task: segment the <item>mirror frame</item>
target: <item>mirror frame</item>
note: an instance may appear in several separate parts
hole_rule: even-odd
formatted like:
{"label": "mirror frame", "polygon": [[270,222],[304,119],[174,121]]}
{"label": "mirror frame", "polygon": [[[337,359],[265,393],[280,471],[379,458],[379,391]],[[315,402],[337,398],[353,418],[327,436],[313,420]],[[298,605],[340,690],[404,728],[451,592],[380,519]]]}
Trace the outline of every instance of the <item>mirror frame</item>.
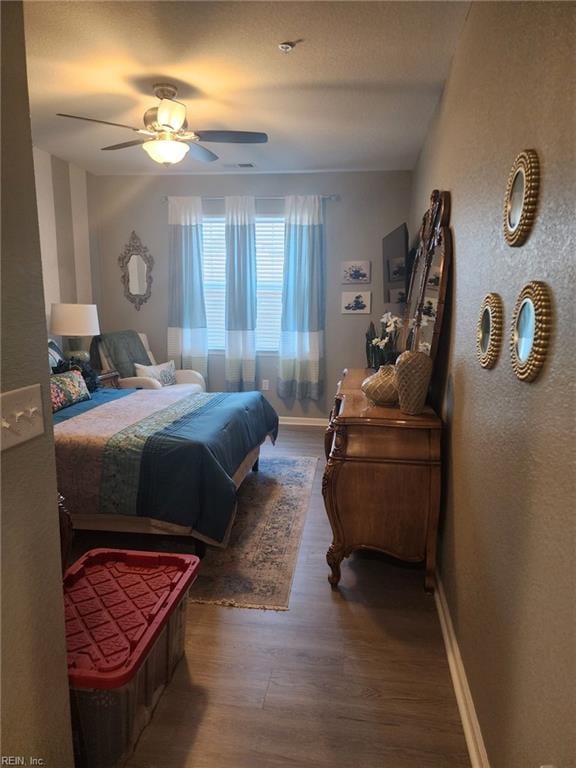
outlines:
{"label": "mirror frame", "polygon": [[[552,328],[552,305],[550,292],[548,286],[540,281],[532,281],[524,286],[517,299],[512,320],[510,338],[510,348],[512,367],[518,379],[524,381],[532,381],[538,376],[547,356]],[[534,311],[534,336],[531,349],[526,359],[522,361],[518,354],[517,345],[518,323],[521,309],[526,301],[532,303]]]}
{"label": "mirror frame", "polygon": [[[484,368],[490,369],[494,367],[497,361],[501,350],[503,331],[503,305],[500,296],[496,293],[490,293],[485,296],[482,302],[479,313],[477,325],[476,340],[476,346],[477,354],[480,365]],[[490,329],[488,337],[488,343],[485,350],[482,349],[483,327],[483,316],[487,310],[490,316]]]}
{"label": "mirror frame", "polygon": [[[154,264],[154,260],[149,251],[142,243],[135,231],[132,231],[130,238],[118,260],[121,271],[121,279],[124,289],[124,297],[134,304],[136,310],[139,311],[142,305],[148,301],[151,295],[151,288],[153,280],[152,275],[152,268]],[[130,290],[129,272],[128,265],[130,258],[135,255],[140,256],[146,265],[146,292],[143,294],[133,294]]]}
{"label": "mirror frame", "polygon": [[[513,247],[519,247],[527,240],[534,223],[537,206],[540,180],[539,159],[535,150],[528,149],[522,151],[516,158],[509,174],[504,201],[503,220],[503,229],[506,242]],[[517,224],[513,229],[510,225],[509,217],[511,206],[512,192],[517,174],[522,174],[524,178],[524,190],[521,209]]]}
{"label": "mirror frame", "polygon": [[[452,256],[452,238],[449,226],[450,214],[450,193],[446,191],[433,190],[430,199],[430,206],[424,215],[419,233],[419,243],[412,268],[406,304],[405,320],[404,325],[405,331],[401,346],[405,349],[413,349],[419,338],[426,288],[436,248],[442,245],[443,255],[439,267],[441,275],[439,287],[434,328],[429,355],[433,362],[435,358],[441,331],[445,304],[449,269]],[[421,264],[423,264],[420,281],[416,285],[416,277]],[[416,296],[415,312],[411,309],[414,295]],[[412,333],[409,327],[410,320],[414,320],[414,328]]]}

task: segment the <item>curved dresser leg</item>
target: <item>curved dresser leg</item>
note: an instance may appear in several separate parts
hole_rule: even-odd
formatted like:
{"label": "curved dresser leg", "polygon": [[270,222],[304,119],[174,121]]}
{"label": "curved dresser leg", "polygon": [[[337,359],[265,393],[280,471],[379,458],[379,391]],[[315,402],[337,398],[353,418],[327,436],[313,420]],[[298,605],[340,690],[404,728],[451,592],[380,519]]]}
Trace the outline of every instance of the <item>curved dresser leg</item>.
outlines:
{"label": "curved dresser leg", "polygon": [[335,431],[331,421],[325,432],[324,439],[324,449],[326,460],[328,460],[330,455],[332,444],[334,432]]}
{"label": "curved dresser leg", "polygon": [[326,555],[326,559],[331,571],[331,573],[328,579],[332,587],[336,587],[340,581],[341,573],[340,565],[343,559],[343,551],[337,548],[332,544],[329,548]]}
{"label": "curved dresser leg", "polygon": [[425,591],[428,593],[434,593],[436,586],[436,582],[435,571],[431,570],[427,567],[425,575]]}

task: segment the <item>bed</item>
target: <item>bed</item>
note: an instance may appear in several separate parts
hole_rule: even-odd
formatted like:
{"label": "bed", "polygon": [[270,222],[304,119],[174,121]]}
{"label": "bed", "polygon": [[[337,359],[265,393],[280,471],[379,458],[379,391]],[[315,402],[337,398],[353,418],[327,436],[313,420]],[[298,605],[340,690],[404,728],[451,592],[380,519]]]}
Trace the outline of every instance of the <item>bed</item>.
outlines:
{"label": "bed", "polygon": [[100,389],[93,393],[91,399],[76,403],[53,414],[59,492],[63,495],[76,528],[97,530],[186,534],[218,547],[226,546],[236,510],[236,489],[258,460],[260,446],[266,438],[277,439],[278,415],[259,392],[185,394],[170,386],[160,390]]}

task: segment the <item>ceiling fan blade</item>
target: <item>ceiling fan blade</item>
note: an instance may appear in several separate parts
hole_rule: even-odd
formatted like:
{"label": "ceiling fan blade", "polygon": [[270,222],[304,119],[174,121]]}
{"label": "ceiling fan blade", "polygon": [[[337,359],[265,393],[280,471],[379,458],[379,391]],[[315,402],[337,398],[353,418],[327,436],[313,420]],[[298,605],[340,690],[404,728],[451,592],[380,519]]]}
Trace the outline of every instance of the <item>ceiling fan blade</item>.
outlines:
{"label": "ceiling fan blade", "polygon": [[101,124],[106,125],[125,128],[135,132],[143,132],[142,129],[134,128],[134,127],[123,124],[96,119],[85,117],[61,113],[57,113],[57,117],[58,116],[80,120]]}
{"label": "ceiling fan blade", "polygon": [[190,153],[191,156],[196,159],[205,162],[212,162],[218,159],[218,156],[208,149],[196,143],[189,143]]}
{"label": "ceiling fan blade", "polygon": [[113,150],[121,149],[130,147],[144,144],[149,139],[141,139],[117,144],[108,146],[101,148],[102,151]]}
{"label": "ceiling fan blade", "polygon": [[246,143],[251,144],[268,142],[268,134],[260,132],[207,130],[208,131],[193,131],[201,141],[225,143]]}

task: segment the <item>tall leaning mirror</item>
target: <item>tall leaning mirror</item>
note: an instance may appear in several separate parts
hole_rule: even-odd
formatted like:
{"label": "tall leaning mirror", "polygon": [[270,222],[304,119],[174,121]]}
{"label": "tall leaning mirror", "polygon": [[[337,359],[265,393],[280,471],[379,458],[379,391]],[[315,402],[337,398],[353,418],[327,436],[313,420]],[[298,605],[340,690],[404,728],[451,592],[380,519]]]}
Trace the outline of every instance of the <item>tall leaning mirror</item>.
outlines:
{"label": "tall leaning mirror", "polygon": [[412,270],[407,302],[405,322],[405,349],[424,352],[434,360],[437,352],[440,336],[446,295],[448,271],[452,255],[452,243],[449,225],[450,215],[450,196],[448,192],[433,190],[430,200],[430,205],[423,217],[418,239],[417,252]]}

